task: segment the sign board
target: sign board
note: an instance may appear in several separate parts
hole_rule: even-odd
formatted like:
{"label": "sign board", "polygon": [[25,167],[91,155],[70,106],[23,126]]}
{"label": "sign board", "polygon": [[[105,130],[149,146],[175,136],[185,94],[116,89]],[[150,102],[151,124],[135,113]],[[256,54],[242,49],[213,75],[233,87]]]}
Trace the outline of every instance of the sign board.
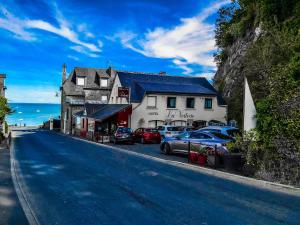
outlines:
{"label": "sign board", "polygon": [[125,87],[118,87],[118,97],[123,97],[128,98],[129,96],[129,91],[130,93],[129,88]]}

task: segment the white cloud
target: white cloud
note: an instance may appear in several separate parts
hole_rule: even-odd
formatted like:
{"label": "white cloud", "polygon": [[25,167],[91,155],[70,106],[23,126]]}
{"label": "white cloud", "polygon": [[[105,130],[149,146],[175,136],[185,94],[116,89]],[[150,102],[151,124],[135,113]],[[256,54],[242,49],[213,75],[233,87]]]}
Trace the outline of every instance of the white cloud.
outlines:
{"label": "white cloud", "polygon": [[27,22],[16,17],[6,10],[4,7],[0,6],[0,13],[6,18],[0,18],[0,28],[7,30],[13,33],[14,33],[15,37],[19,39],[22,39],[28,41],[32,41],[36,40],[36,39],[33,34],[29,33],[31,32],[26,31],[25,24]]}
{"label": "white cloud", "polygon": [[79,53],[84,54],[90,57],[95,58],[99,57],[99,55],[94,53],[90,53],[92,52],[86,50],[83,46],[78,45],[76,46],[72,46],[69,48]]}
{"label": "white cloud", "polygon": [[95,36],[95,35],[91,33],[88,29],[88,28],[87,24],[83,23],[82,23],[77,26],[77,30],[82,33],[84,33],[85,36],[89,38],[94,38]]}
{"label": "white cloud", "polygon": [[[39,86],[23,85],[10,85],[6,93],[6,96],[9,102],[24,103],[60,103],[59,91],[58,88],[51,86],[48,87],[43,85]],[[58,93],[58,96],[55,95]]]}
{"label": "white cloud", "polygon": [[75,56],[71,55],[68,55],[67,57],[76,61],[79,61],[79,58]]}
{"label": "white cloud", "polygon": [[[91,52],[88,55],[94,56],[101,51],[102,44],[100,46],[98,41],[97,45],[93,43],[82,41],[78,36],[81,32],[75,32],[72,28],[69,22],[63,17],[62,13],[61,13],[54,4],[56,14],[55,18],[59,25],[55,26],[49,23],[42,20],[38,20],[22,19],[16,17],[9,12],[2,6],[0,6],[0,11],[3,17],[0,17],[0,28],[7,30],[15,34],[15,37],[22,39],[26,41],[32,41],[36,40],[36,36],[34,35],[33,30],[36,29],[46,31],[55,34],[64,38],[75,44],[80,46],[85,49],[85,52]],[[83,35],[89,36],[93,36],[93,33],[88,32],[86,28],[77,28],[82,31]]]}
{"label": "white cloud", "polygon": [[229,0],[224,0],[214,4],[203,10],[197,15],[194,17],[181,19],[181,23],[175,27],[167,28],[158,27],[153,30],[146,32],[144,38],[140,39],[132,31],[123,31],[116,34],[114,39],[118,38],[124,47],[131,49],[148,57],[163,58],[173,59],[173,63],[183,70],[185,74],[190,74],[194,71],[188,65],[199,65],[211,68],[215,68],[215,65],[212,53],[216,48],[214,34],[214,24],[207,23],[206,20],[209,16],[217,12],[220,7],[230,2]]}

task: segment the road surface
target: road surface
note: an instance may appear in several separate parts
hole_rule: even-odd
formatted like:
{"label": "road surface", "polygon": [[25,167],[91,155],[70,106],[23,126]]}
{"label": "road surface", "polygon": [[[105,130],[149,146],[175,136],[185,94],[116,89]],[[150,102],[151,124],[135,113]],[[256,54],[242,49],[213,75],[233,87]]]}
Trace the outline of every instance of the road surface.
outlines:
{"label": "road surface", "polygon": [[191,224],[204,225],[285,224],[299,224],[300,216],[300,197],[293,196],[259,189],[203,174],[199,172],[186,169],[145,158],[114,150],[105,146],[99,146],[46,131],[34,130],[21,130],[13,132],[13,145],[16,162],[16,172],[20,186],[26,198],[31,209],[39,224],[60,225],[129,224],[168,224],[177,225]]}

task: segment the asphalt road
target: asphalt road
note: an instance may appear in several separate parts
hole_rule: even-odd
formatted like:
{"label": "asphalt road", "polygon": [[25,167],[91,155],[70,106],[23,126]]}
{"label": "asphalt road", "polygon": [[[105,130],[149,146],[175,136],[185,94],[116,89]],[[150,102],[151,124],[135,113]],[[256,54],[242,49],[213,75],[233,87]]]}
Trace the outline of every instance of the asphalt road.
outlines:
{"label": "asphalt road", "polygon": [[199,172],[181,168],[153,160],[114,150],[108,147],[99,146],[46,131],[30,130],[14,131],[13,147],[18,164],[16,168],[20,183],[31,208],[40,224],[76,225],[113,224],[176,224],[180,225],[189,224],[205,225],[266,224],[299,224],[300,216],[300,197],[267,191],[206,175]]}

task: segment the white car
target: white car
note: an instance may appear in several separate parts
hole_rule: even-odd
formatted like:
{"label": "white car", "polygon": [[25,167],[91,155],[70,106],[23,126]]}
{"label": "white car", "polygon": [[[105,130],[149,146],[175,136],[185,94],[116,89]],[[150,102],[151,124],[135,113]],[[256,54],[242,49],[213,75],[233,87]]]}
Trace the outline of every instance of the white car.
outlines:
{"label": "white car", "polygon": [[162,126],[158,126],[157,129],[158,130],[160,134],[162,139],[164,139],[166,137],[173,137],[182,133],[182,128],[180,126],[164,125]]}

